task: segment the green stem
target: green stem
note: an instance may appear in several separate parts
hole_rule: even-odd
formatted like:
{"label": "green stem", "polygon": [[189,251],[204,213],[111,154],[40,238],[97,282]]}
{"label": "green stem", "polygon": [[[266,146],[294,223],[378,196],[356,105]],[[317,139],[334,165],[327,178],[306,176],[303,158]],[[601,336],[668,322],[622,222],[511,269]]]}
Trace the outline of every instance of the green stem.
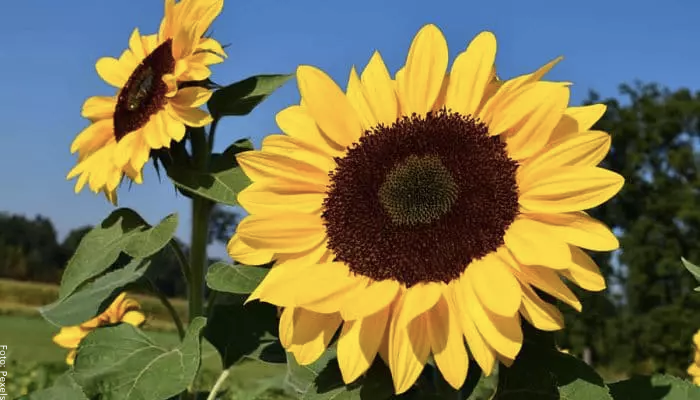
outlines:
{"label": "green stem", "polygon": [[182,341],[185,335],[185,331],[184,326],[178,314],[168,299],[158,288],[152,280],[147,278],[151,288],[152,293],[156,295],[161,302],[166,308],[170,314],[176,326],[179,336]]}
{"label": "green stem", "polygon": [[218,393],[221,388],[222,385],[224,384],[230,373],[230,369],[225,369],[219,376],[215,384],[211,390],[207,398],[207,400],[215,400]]}
{"label": "green stem", "polygon": [[[214,204],[212,201],[198,196],[192,196],[192,219],[190,243],[190,264],[188,287],[188,315],[190,324],[196,317],[204,315],[204,275],[208,262],[207,249],[209,234],[209,224],[210,214]],[[211,152],[206,133],[203,128],[189,128],[192,148],[192,162],[196,170],[206,172],[208,168]],[[197,396],[191,384],[186,392],[180,398],[187,399],[193,399]],[[211,129],[212,134],[215,129]]]}
{"label": "green stem", "polygon": [[181,247],[178,242],[173,238],[169,243],[170,247],[175,255],[177,259],[181,269],[182,274],[185,279],[186,283],[188,283],[190,279],[190,274],[188,261]]}
{"label": "green stem", "polygon": [[[195,317],[203,315],[203,305],[204,273],[207,261],[207,250],[209,231],[209,215],[213,204],[210,200],[197,196],[192,197],[192,215],[190,261],[190,281],[188,286],[189,314],[190,323]],[[203,128],[191,128],[192,160],[195,168],[203,172],[207,170],[209,161],[211,155],[206,133]]]}
{"label": "green stem", "polygon": [[215,134],[217,126],[218,126],[219,118],[214,118],[211,124],[209,132],[209,154],[213,153],[214,141]]}

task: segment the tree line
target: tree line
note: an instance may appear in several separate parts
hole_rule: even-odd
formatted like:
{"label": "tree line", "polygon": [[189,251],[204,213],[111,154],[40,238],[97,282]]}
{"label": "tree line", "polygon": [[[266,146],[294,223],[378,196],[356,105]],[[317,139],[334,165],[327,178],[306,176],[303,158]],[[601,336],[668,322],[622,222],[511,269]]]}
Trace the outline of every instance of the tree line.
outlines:
{"label": "tree line", "polygon": [[[671,90],[656,84],[622,84],[617,98],[602,99],[592,91],[586,103],[602,102],[609,106],[605,115],[592,129],[607,131],[612,135],[612,148],[603,166],[624,175],[626,183],[619,195],[590,213],[612,227],[620,238],[621,250],[611,254],[592,254],[601,268],[611,289],[601,294],[575,290],[583,302],[583,312],[579,314],[563,305],[568,328],[559,333],[559,345],[580,356],[585,352],[596,368],[610,371],[640,373],[665,372],[683,376],[692,354],[691,336],[700,328],[700,294],[691,290],[697,283],[679,262],[682,256],[696,263],[700,263],[700,208],[698,204],[700,189],[698,144],[700,133],[700,93],[683,88]],[[16,215],[0,214],[0,276],[16,279],[58,283],[66,262],[89,227],[76,228],[59,244],[51,220],[40,216],[31,219]],[[157,283],[168,296],[183,296],[184,289],[179,279],[179,265],[167,247],[153,261],[158,271]],[[239,216],[225,209],[217,209],[212,216],[210,240],[225,243],[234,231]]]}

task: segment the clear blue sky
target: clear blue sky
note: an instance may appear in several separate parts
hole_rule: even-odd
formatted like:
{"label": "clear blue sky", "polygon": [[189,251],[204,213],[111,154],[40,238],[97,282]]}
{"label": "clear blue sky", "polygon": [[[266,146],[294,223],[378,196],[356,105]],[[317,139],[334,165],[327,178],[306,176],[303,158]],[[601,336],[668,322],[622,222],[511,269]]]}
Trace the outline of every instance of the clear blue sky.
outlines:
{"label": "clear blue sky", "polygon": [[[494,32],[498,40],[497,68],[504,78],[531,71],[560,54],[565,57],[549,77],[574,82],[572,102],[579,104],[591,88],[606,96],[617,95],[617,84],[637,79],[660,82],[672,88],[685,87],[700,89],[700,27],[697,23],[700,1],[684,0],[663,3],[656,0],[593,0],[582,2],[543,1],[387,0],[326,1],[318,0],[226,1],[223,12],[213,26],[215,38],[228,44],[229,61],[214,68],[214,80],[224,85],[257,73],[292,73],[299,64],[313,64],[325,70],[344,87],[351,65],[363,67],[375,49],[380,50],[392,73],[402,64],[413,35],[425,23],[436,23],[446,35],[453,58],[477,32],[488,29]],[[0,150],[0,210],[29,215],[42,214],[52,218],[61,239],[72,227],[99,222],[112,208],[103,198],[88,191],[75,196],[72,183],[64,179],[75,161],[68,148],[75,135],[88,124],[80,115],[81,103],[89,96],[114,94],[98,77],[93,63],[101,56],[118,56],[127,44],[129,34],[135,26],[145,33],[154,33],[162,15],[162,0],[66,1],[26,0],[6,3],[0,17],[0,68],[2,79],[0,94]],[[160,183],[149,165],[145,185],[122,186],[119,205],[135,208],[151,223],[176,210],[181,218],[180,237],[188,241],[189,209],[184,197],[176,198],[168,181]],[[290,82],[247,117],[224,120],[217,135],[219,149],[237,138],[250,137],[258,144],[264,135],[278,132],[274,119],[274,113],[299,100],[295,82]],[[216,248],[214,255],[224,255],[223,248]]]}

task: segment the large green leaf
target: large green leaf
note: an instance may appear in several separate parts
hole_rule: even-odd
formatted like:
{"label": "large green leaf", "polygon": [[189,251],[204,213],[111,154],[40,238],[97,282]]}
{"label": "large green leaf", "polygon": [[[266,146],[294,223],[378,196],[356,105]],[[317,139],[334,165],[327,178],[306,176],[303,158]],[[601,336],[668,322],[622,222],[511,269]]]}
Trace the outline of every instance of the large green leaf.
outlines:
{"label": "large green leaf", "polygon": [[240,265],[233,265],[222,262],[216,262],[209,267],[206,276],[206,281],[209,288],[222,292],[241,294],[249,294],[256,288],[269,271],[269,269],[259,267]]}
{"label": "large green leaf", "polygon": [[525,323],[523,327],[525,339],[522,349],[512,366],[499,368],[499,380],[494,400],[556,400],[560,399],[579,400],[612,400],[607,387],[600,376],[589,366],[581,360],[557,350],[554,344],[553,334],[549,332],[540,332]]}
{"label": "large green leaf", "polygon": [[201,332],[206,322],[206,318],[198,317],[192,321],[181,344],[173,349],[167,349],[157,344],[140,330],[128,324],[124,324],[97,329],[88,335],[80,344],[74,367],[76,381],[80,384],[89,396],[101,395],[101,400],[162,400],[167,399],[185,390],[193,381],[201,363]]}
{"label": "large green leaf", "polygon": [[213,118],[220,118],[224,116],[241,116],[249,114],[253,109],[275,91],[288,81],[294,75],[289,74],[285,75],[261,75],[253,76],[243,80],[224,87],[214,92],[207,105]]}
{"label": "large green leaf", "polygon": [[73,256],[69,261],[63,274],[58,298],[65,298],[87,281],[101,274],[114,263],[123,251],[133,257],[143,258],[154,254],[168,243],[174,233],[177,223],[177,215],[169,215],[156,227],[152,228],[133,210],[126,208],[121,208],[114,211],[99,225],[93,228],[81,241]]}
{"label": "large green leaf", "polygon": [[238,165],[236,159],[236,154],[245,151],[253,150],[253,144],[247,139],[242,139],[234,143],[221,154],[213,154],[210,162],[209,171],[200,171],[187,164],[173,164],[166,167],[168,175],[176,186],[182,191],[193,194],[227,205],[238,205],[237,198],[239,192],[249,185],[250,181]]}
{"label": "large green leaf", "polygon": [[67,297],[61,298],[50,304],[40,308],[41,315],[50,323],[60,326],[68,326],[77,325],[90,319],[104,311],[126,286],[136,281],[142,277],[151,262],[140,259],[135,259],[123,268],[107,273],[84,285]]}
{"label": "large green leaf", "polygon": [[672,376],[659,374],[651,376],[635,376],[629,379],[610,384],[610,391],[614,400],[700,400],[700,387],[695,386],[689,381]]}
{"label": "large green leaf", "polygon": [[88,398],[83,391],[81,387],[77,383],[74,378],[72,372],[69,371],[58,377],[51,387],[31,393],[25,396],[18,398],[18,400],[88,400]]}
{"label": "large green leaf", "polygon": [[210,312],[210,318],[203,335],[219,352],[222,359],[223,367],[227,368],[240,360],[244,357],[276,341],[278,323],[276,309],[272,304],[257,302],[243,305],[246,296],[220,293],[216,297],[216,302]]}

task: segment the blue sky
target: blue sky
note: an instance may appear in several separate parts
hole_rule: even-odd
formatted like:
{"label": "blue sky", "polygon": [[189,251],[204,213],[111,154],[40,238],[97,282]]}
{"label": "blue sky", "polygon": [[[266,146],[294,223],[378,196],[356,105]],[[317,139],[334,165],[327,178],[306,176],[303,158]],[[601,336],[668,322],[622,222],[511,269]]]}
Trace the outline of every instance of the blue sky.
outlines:
{"label": "blue sky", "polygon": [[[629,1],[591,0],[584,2],[534,1],[358,0],[352,2],[311,0],[276,0],[228,1],[213,27],[215,38],[228,44],[229,61],[214,68],[213,80],[224,85],[258,73],[292,73],[298,64],[311,64],[324,69],[344,88],[351,65],[363,67],[375,49],[381,52],[392,73],[402,64],[413,35],[426,23],[436,23],[447,37],[452,58],[481,30],[493,30],[498,40],[497,66],[502,77],[510,77],[531,71],[560,54],[566,57],[548,77],[573,82],[572,103],[579,104],[591,88],[606,96],[617,95],[617,84],[637,79],[659,82],[672,88],[685,87],[700,89],[700,27],[697,23],[700,3],[689,0],[662,3],[650,0]],[[81,103],[89,96],[114,94],[97,76],[93,63],[102,56],[118,56],[127,44],[129,34],[135,26],[145,33],[154,33],[162,16],[162,0],[77,1],[24,0],[5,4],[0,21],[0,68],[2,72],[0,149],[4,150],[0,162],[0,210],[29,215],[44,214],[53,220],[61,239],[72,227],[98,223],[113,207],[102,198],[87,191],[75,196],[72,183],[64,178],[76,160],[68,149],[75,135],[88,124],[80,116]],[[178,236],[188,241],[189,210],[187,200],[176,196],[168,181],[160,183],[149,165],[145,185],[123,186],[120,192],[120,206],[136,208],[151,223],[174,211],[181,215]],[[217,136],[219,150],[240,137],[251,137],[257,145],[264,135],[278,132],[273,114],[299,100],[295,81],[290,82],[247,117],[227,119],[220,124]],[[214,248],[213,255],[224,255],[223,248]]]}

